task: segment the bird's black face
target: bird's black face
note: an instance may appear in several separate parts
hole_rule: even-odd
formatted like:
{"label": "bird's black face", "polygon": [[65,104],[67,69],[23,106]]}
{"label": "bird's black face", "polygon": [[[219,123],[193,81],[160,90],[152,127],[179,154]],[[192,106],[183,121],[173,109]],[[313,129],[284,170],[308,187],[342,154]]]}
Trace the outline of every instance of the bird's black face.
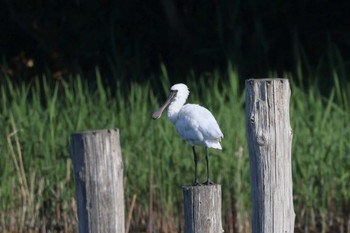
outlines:
{"label": "bird's black face", "polygon": [[178,90],[170,90],[170,93],[168,99],[169,99],[170,97],[172,102],[176,96],[178,92]]}
{"label": "bird's black face", "polygon": [[160,118],[162,113],[167,106],[173,101],[177,94],[178,90],[171,90],[169,96],[163,105],[156,111],[152,114],[152,118],[154,119],[158,119]]}

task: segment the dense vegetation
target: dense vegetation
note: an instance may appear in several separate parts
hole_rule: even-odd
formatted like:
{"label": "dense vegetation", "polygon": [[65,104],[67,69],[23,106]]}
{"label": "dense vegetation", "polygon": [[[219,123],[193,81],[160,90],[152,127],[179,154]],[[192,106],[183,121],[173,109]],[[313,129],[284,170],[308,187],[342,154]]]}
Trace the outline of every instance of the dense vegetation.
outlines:
{"label": "dense vegetation", "polygon": [[[212,151],[212,178],[223,185],[223,221],[226,232],[250,232],[250,204],[249,167],[245,133],[244,110],[244,80],[248,78],[285,77],[291,81],[292,94],[290,107],[293,132],[293,174],[297,232],[345,232],[350,230],[350,89],[349,76],[350,40],[348,11],[350,2],[273,0],[221,1],[176,1],[172,0],[150,1],[135,0],[131,1],[70,1],[6,0],[0,4],[0,45],[0,232],[27,232],[50,231],[77,232],[72,165],[68,151],[69,137],[72,132],[113,127],[120,128],[125,170],[126,206],[132,217],[128,223],[132,232],[145,232],[148,224],[157,232],[175,232],[182,227],[182,198],[180,185],[192,182],[193,164],[190,147],[180,139],[166,116],[154,123],[149,116],[166,97],[169,87],[175,82],[186,82],[191,90],[190,101],[199,103],[209,108],[216,117],[225,135],[222,151]],[[201,155],[199,173],[205,175],[203,151]]]}
{"label": "dense vegetation", "polygon": [[[26,232],[44,230],[75,232],[77,225],[71,160],[67,149],[71,132],[103,128],[118,127],[121,131],[121,143],[125,167],[126,209],[131,212],[130,232],[145,232],[150,218],[154,221],[152,227],[157,232],[177,232],[182,223],[182,200],[181,185],[191,183],[193,178],[193,161],[190,147],[178,137],[174,128],[165,116],[156,122],[151,120],[150,115],[164,99],[171,84],[166,70],[163,65],[159,86],[152,82],[132,83],[126,88],[118,82],[113,86],[105,86],[97,68],[94,82],[88,82],[79,75],[54,80],[47,77],[39,77],[30,84],[15,84],[7,79],[1,80],[0,93],[0,183],[0,232]],[[292,94],[290,107],[293,132],[293,167],[294,199],[297,232],[344,232],[349,229],[350,201],[350,121],[349,84],[339,82],[341,73],[335,71],[331,78],[333,83],[326,96],[320,93],[317,83],[310,83],[307,88],[303,88],[303,75],[292,77],[287,72],[283,75],[291,81]],[[212,150],[212,178],[223,185],[223,221],[226,232],[250,232],[250,208],[249,164],[245,132],[244,109],[244,89],[239,83],[237,72],[229,65],[226,72],[207,73],[205,77],[188,76],[186,81],[191,91],[189,101],[196,102],[208,107],[215,114],[224,134],[223,151]],[[200,155],[199,173],[204,180],[205,172],[203,150]],[[134,208],[130,209],[133,197],[136,201]],[[315,77],[307,77],[310,81]]]}

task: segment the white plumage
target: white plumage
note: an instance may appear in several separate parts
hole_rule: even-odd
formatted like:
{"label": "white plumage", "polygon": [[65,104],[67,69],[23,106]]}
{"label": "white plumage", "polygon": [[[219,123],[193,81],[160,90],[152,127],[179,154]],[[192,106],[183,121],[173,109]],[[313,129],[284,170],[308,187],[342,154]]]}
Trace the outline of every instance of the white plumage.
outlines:
{"label": "white plumage", "polygon": [[196,145],[200,145],[205,146],[210,148],[221,149],[220,141],[223,136],[218,124],[213,116],[210,111],[203,107],[199,105],[195,104],[186,104],[181,108],[175,121],[173,122],[175,126],[177,131],[182,138],[189,142],[192,146]]}
{"label": "white plumage", "polygon": [[197,177],[197,156],[194,147],[196,145],[204,146],[206,149],[207,175],[207,182],[204,184],[213,184],[209,179],[209,161],[208,148],[222,149],[220,142],[223,137],[223,135],[217,122],[211,112],[205,108],[197,104],[185,104],[189,94],[188,87],[184,84],[176,84],[171,87],[169,96],[165,103],[155,112],[153,114],[151,118],[156,119],[160,118],[163,111],[168,105],[168,111],[167,113],[169,118],[174,125],[179,135],[191,145],[194,154],[195,168],[195,185],[199,185]]}

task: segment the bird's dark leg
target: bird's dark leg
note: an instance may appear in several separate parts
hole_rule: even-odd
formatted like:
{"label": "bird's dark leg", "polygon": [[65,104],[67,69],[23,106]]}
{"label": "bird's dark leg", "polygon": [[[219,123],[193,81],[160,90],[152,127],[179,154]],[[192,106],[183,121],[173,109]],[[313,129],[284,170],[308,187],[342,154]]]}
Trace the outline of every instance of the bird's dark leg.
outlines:
{"label": "bird's dark leg", "polygon": [[193,153],[194,157],[195,169],[195,179],[193,185],[194,186],[202,185],[198,182],[197,171],[197,166],[198,158],[196,153],[195,150],[194,146],[192,146]]}
{"label": "bird's dark leg", "polygon": [[209,172],[210,174],[209,169],[209,158],[208,147],[205,147],[206,151],[206,157],[207,173],[207,181],[203,184],[208,185],[212,185],[214,184],[211,180],[210,182],[209,176]]}

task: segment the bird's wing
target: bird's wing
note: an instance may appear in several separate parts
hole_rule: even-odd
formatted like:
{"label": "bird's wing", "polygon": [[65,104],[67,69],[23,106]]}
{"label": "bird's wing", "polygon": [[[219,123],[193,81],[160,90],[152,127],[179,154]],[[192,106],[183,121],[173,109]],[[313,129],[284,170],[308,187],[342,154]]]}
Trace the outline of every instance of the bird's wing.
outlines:
{"label": "bird's wing", "polygon": [[186,133],[186,136],[183,135],[179,132],[180,135],[186,139],[186,137],[191,137],[192,139],[207,140],[220,140],[223,136],[223,135],[217,122],[211,112],[205,108],[199,105],[193,104],[185,104],[182,108],[179,114],[179,123],[181,123],[181,127],[182,131]]}
{"label": "bird's wing", "polygon": [[195,143],[195,141],[203,141],[203,134],[200,132],[198,122],[194,120],[193,116],[190,114],[185,113],[187,112],[183,112],[180,116],[180,113],[177,122],[176,120],[175,126],[177,131],[183,139],[184,139],[193,143]]}

